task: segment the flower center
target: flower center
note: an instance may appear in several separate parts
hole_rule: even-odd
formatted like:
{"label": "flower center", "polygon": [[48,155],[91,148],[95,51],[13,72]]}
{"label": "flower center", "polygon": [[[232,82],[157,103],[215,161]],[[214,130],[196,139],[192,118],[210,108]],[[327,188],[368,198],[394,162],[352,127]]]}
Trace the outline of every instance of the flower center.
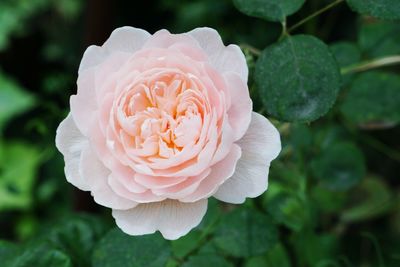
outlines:
{"label": "flower center", "polygon": [[194,75],[179,73],[162,73],[150,79],[146,78],[136,83],[122,94],[119,100],[118,107],[118,119],[123,129],[127,132],[131,139],[131,144],[135,150],[139,152],[140,156],[149,157],[153,157],[157,155],[163,158],[169,158],[182,150],[183,147],[195,144],[199,139],[202,127],[205,104],[205,92],[201,87]]}

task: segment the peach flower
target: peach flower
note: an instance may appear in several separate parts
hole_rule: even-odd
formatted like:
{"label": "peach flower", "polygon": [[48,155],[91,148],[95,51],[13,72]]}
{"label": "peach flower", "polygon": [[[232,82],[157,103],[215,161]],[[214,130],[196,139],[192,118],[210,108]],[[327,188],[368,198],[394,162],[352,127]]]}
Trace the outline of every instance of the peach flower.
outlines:
{"label": "peach flower", "polygon": [[227,203],[243,203],[247,197],[257,197],[267,189],[269,164],[279,153],[281,148],[279,132],[265,117],[253,112],[247,85],[248,70],[244,55],[237,45],[224,46],[218,32],[209,28],[198,28],[184,34],[172,34],[165,30],[161,30],[152,35],[142,29],[123,27],[115,30],[102,46],[90,46],[84,53],[79,69],[77,94],[70,97],[71,112],[57,129],[56,145],[65,158],[65,172],[67,180],[81,190],[90,191],[96,203],[110,208],[118,226],[127,234],[139,235],[152,233],[159,230],[166,239],[177,239],[199,224],[207,209],[207,199],[212,196]]}

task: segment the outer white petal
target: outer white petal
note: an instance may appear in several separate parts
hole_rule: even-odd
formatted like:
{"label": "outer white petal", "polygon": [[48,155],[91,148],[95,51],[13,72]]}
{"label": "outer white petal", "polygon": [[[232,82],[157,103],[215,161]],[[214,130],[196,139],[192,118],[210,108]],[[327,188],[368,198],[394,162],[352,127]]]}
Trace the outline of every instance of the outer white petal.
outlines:
{"label": "outer white petal", "polygon": [[101,46],[111,52],[112,51],[118,51],[132,53],[140,49],[147,40],[151,35],[145,30],[132,27],[128,26],[124,26],[116,29],[112,32],[108,40]]}
{"label": "outer white petal", "polygon": [[125,26],[115,29],[105,43],[101,47],[93,45],[88,47],[85,51],[79,67],[79,73],[91,67],[97,66],[107,58],[109,54],[115,51],[125,52],[129,53],[133,53],[140,49],[146,41],[151,35],[144,30],[132,27]]}
{"label": "outer white petal", "polygon": [[79,67],[78,72],[80,74],[84,71],[90,68],[98,65],[102,63],[108,55],[108,52],[100,47],[95,45],[91,45],[86,49],[84,53]]}
{"label": "outer white petal", "polygon": [[219,188],[213,196],[222,201],[236,204],[245,202],[246,197],[257,197],[267,190],[268,184],[268,174],[270,162],[277,157],[281,149],[280,135],[276,128],[263,116],[253,112],[252,119],[250,126],[244,137],[237,142],[242,149],[242,156],[239,160],[234,175],[223,184]]}
{"label": "outer white petal", "polygon": [[63,154],[65,163],[65,167],[64,169],[67,181],[82,190],[87,191],[89,190],[89,187],[85,180],[82,178],[79,172],[79,163],[82,151],[84,147],[88,145],[88,140],[81,133],[78,129],[70,113],[60,124],[57,130],[56,135],[56,146],[61,153]]}
{"label": "outer white petal", "polygon": [[104,206],[115,209],[129,209],[136,206],[137,203],[122,197],[115,193],[111,188],[108,183],[108,177],[110,172],[97,157],[88,144],[83,150],[79,167],[82,175],[82,176],[88,184],[90,188],[91,193],[97,203]]}
{"label": "outer white petal", "polygon": [[197,28],[187,33],[195,38],[199,44],[208,55],[212,65],[219,71],[223,73],[228,71],[237,73],[245,83],[247,83],[248,75],[248,69],[245,57],[243,53],[240,48],[236,45],[230,45],[226,46],[224,45],[220,36],[217,31],[211,28],[203,27],[205,28]]}
{"label": "outer white petal", "polygon": [[183,203],[176,200],[167,200],[160,202],[141,204],[134,208],[129,210],[113,210],[112,214],[115,219],[118,226],[126,233],[130,235],[140,235],[153,233],[158,230],[165,237],[163,238],[174,240],[188,233],[189,231],[200,223],[207,209],[207,199],[203,199],[196,202],[190,203]]}

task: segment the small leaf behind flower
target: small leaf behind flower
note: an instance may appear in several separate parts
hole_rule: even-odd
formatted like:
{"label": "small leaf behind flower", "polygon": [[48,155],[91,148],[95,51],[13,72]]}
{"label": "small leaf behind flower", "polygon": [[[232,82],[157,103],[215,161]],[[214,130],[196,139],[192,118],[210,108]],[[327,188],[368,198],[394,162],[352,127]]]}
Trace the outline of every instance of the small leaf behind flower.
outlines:
{"label": "small leaf behind flower", "polygon": [[346,0],[351,9],[359,13],[368,15],[379,18],[386,19],[394,20],[396,19],[400,19],[400,1],[396,0]]}
{"label": "small leaf behind flower", "polygon": [[340,88],[341,80],[338,64],[327,46],[321,41],[313,36],[305,35],[297,35],[295,36],[286,38],[282,41],[266,48],[262,53],[257,62],[255,73],[255,80],[267,112],[281,120],[307,122],[315,120],[327,113],[334,103]]}
{"label": "small leaf behind flower", "polygon": [[306,0],[234,0],[234,5],[243,13],[249,16],[260,18],[270,21],[283,22],[287,16],[292,14],[299,10],[302,6]]}
{"label": "small leaf behind flower", "polygon": [[276,227],[272,222],[272,219],[256,210],[240,208],[235,210],[224,217],[216,231],[215,237],[214,241],[217,247],[221,249],[230,255],[240,257],[245,257],[259,255],[270,250],[278,241],[278,235]]}
{"label": "small leaf behind flower", "polygon": [[92,265],[98,267],[140,267],[144,266],[151,267],[158,267],[165,266],[170,255],[171,251],[169,243],[158,234],[147,235],[143,236],[130,236],[124,233],[119,228],[113,229],[102,239],[94,250],[92,257]]}

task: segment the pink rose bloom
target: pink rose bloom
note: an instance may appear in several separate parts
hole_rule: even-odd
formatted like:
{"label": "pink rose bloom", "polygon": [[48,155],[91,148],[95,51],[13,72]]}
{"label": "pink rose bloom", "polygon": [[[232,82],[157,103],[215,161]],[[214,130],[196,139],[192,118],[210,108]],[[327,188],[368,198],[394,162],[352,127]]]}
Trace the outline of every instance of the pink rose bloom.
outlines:
{"label": "pink rose bloom", "polygon": [[207,198],[213,197],[228,203],[243,203],[247,197],[257,197],[267,189],[269,164],[281,151],[280,137],[277,130],[265,117],[253,112],[247,85],[248,72],[245,57],[237,45],[225,46],[217,32],[209,28],[198,28],[184,34],[172,34],[163,29],[152,35],[142,29],[123,27],[115,30],[102,46],[90,46],[84,54],[79,69],[78,92],[70,98],[71,112],[57,129],[56,145],[65,158],[65,172],[67,180],[81,190],[90,191],[96,202],[113,210],[112,214],[121,230],[131,235],[149,234],[159,230],[166,239],[177,239],[199,224],[207,209]]}

